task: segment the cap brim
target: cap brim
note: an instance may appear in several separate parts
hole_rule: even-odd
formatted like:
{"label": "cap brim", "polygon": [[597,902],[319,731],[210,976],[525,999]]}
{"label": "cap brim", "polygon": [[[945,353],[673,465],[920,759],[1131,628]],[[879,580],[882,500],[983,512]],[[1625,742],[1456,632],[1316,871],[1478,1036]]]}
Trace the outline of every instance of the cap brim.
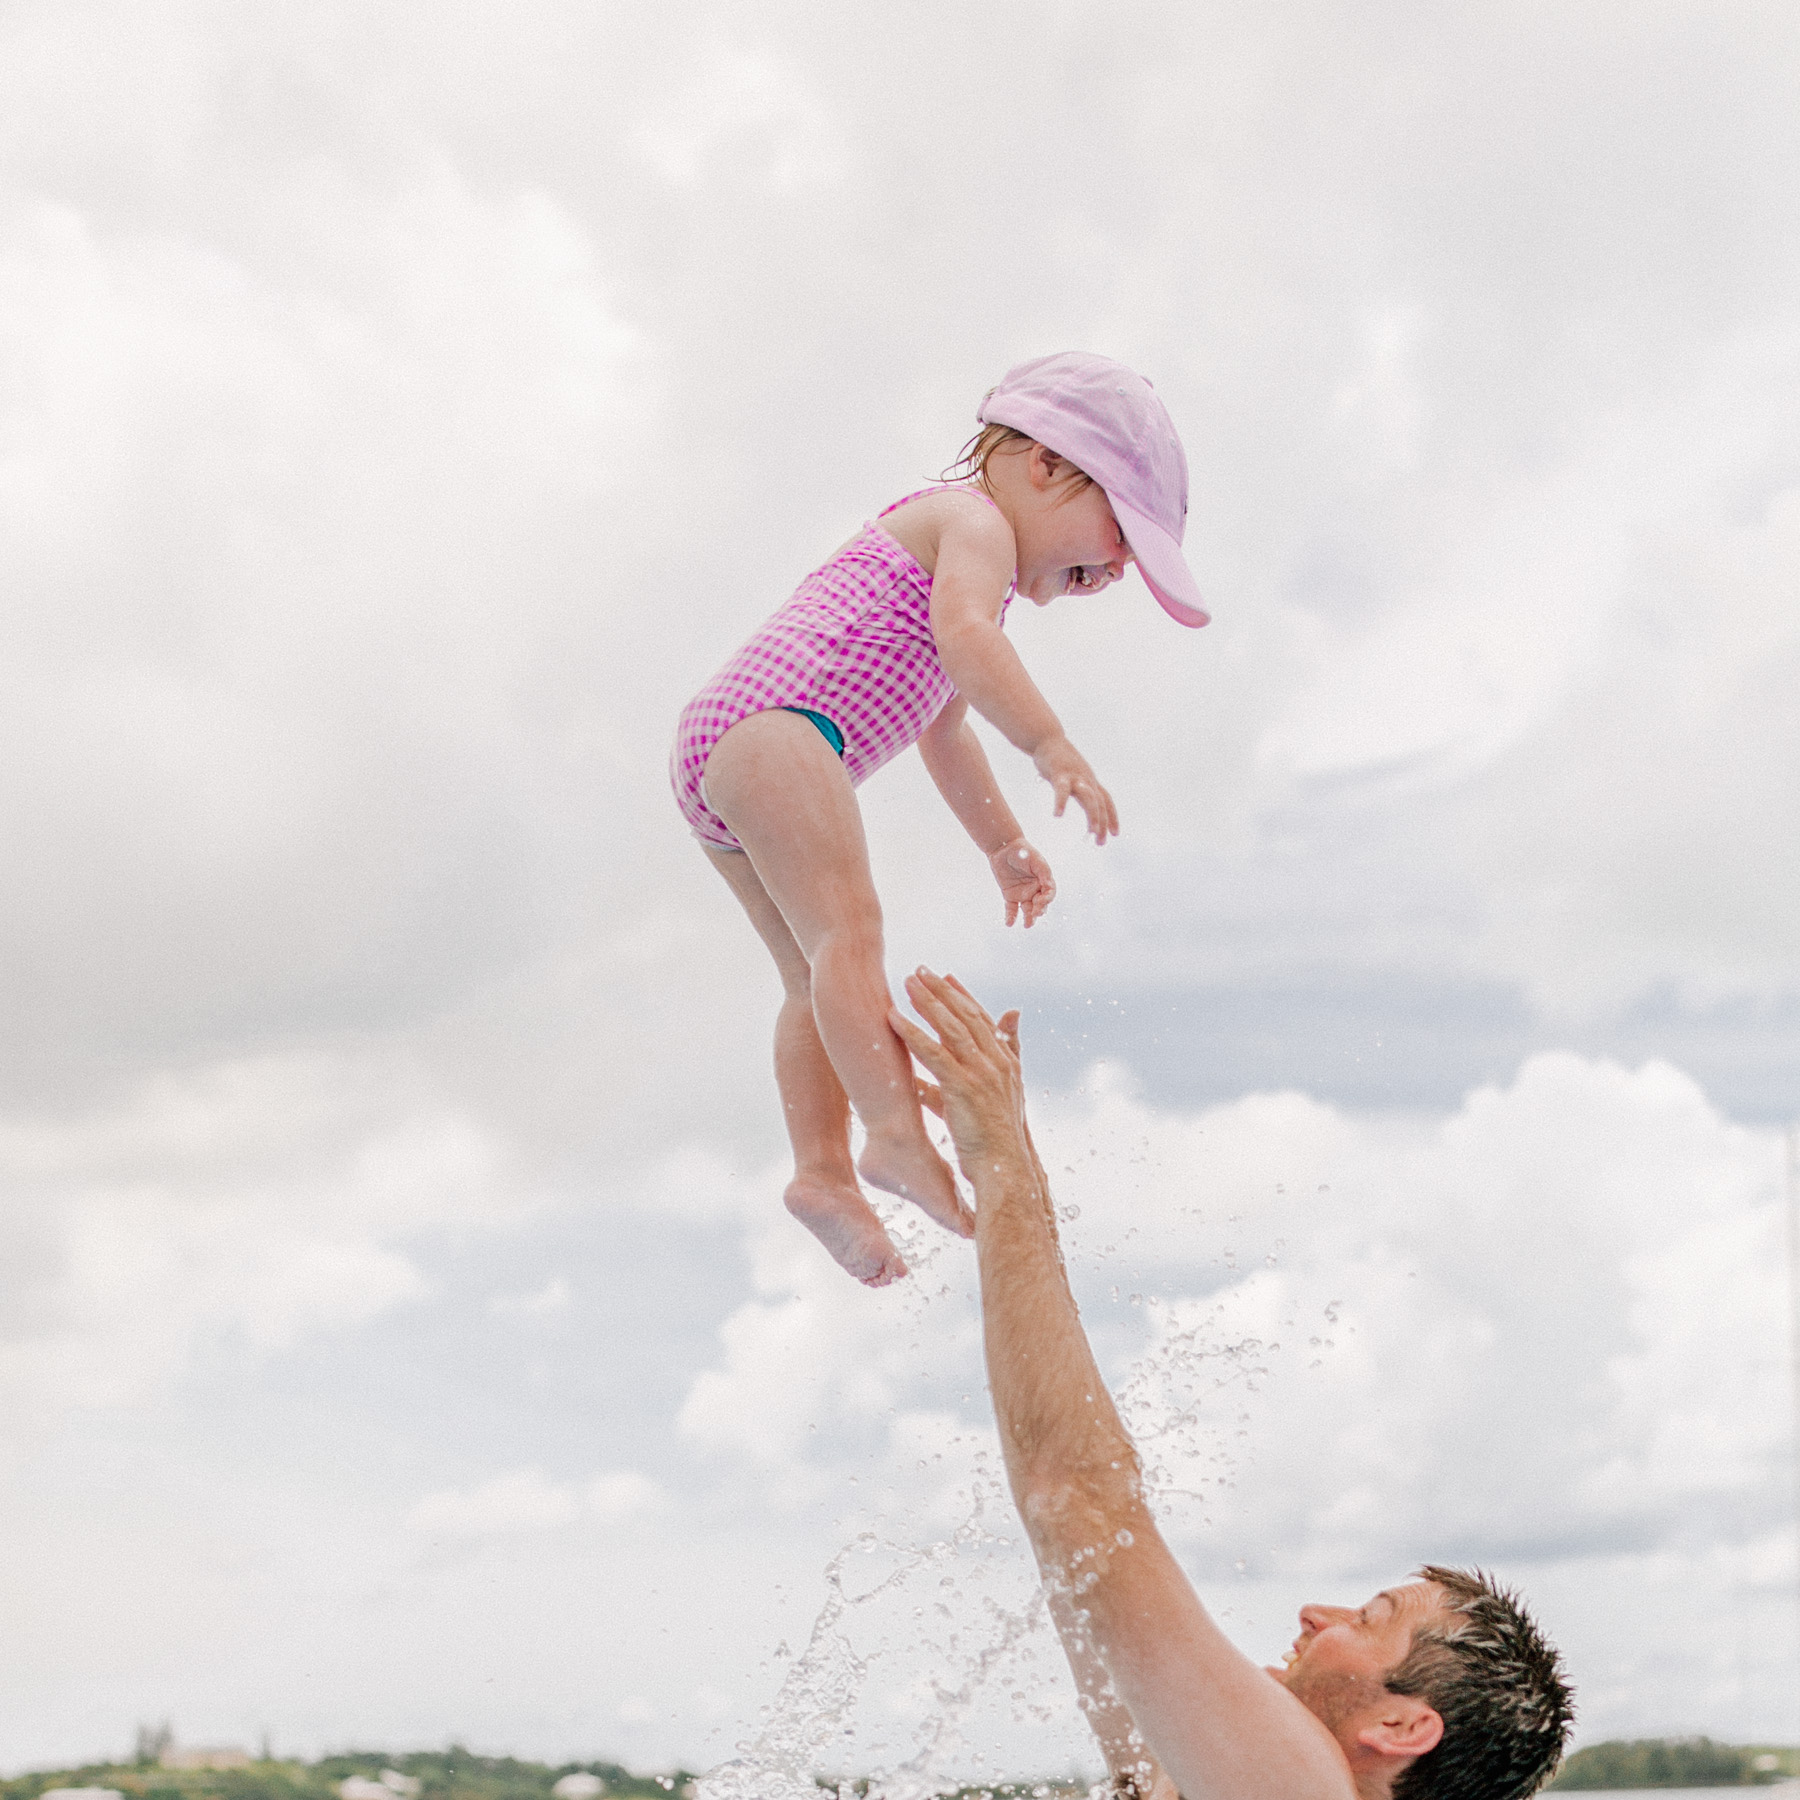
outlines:
{"label": "cap brim", "polygon": [[1146,585],[1167,614],[1185,626],[1202,627],[1211,621],[1178,542],[1152,520],[1109,494],[1115,517]]}

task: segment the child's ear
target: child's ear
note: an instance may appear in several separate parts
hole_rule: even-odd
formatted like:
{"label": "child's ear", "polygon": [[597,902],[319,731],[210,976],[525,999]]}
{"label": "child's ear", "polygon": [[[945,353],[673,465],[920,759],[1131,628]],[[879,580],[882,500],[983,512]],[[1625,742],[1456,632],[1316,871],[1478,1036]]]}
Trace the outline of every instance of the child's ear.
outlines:
{"label": "child's ear", "polygon": [[1038,491],[1047,491],[1055,482],[1063,467],[1064,460],[1059,455],[1042,444],[1034,442],[1029,455],[1027,472],[1032,485]]}

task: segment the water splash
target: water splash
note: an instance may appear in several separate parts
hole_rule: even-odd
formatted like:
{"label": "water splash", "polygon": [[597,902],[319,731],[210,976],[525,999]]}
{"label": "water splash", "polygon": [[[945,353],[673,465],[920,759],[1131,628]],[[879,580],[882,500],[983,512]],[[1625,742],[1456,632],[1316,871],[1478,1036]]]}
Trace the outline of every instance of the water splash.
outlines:
{"label": "water splash", "polygon": [[[925,1543],[864,1529],[838,1550],[825,1570],[826,1596],[803,1650],[791,1664],[760,1731],[697,1785],[698,1800],[819,1800],[822,1791],[850,1800],[929,1800],[964,1789],[988,1760],[972,1726],[981,1706],[1009,1705],[1014,1720],[1047,1728],[1078,1717],[1077,1703],[989,1432],[969,1432],[959,1442],[970,1455],[964,1517],[949,1535]],[[1159,1310],[1157,1334],[1118,1386],[1120,1403],[1145,1457],[1147,1481],[1160,1512],[1181,1499],[1205,1504],[1207,1483],[1228,1481],[1241,1455],[1242,1410],[1202,1418],[1202,1407],[1234,1387],[1254,1389],[1278,1345],[1226,1331],[1227,1307],[1175,1301]]]}
{"label": "water splash", "polygon": [[[738,1756],[702,1777],[696,1792],[704,1800],[820,1800],[820,1772],[860,1765],[857,1777],[834,1784],[845,1800],[923,1800],[954,1791],[984,1756],[964,1728],[977,1703],[1038,1654],[1056,1652],[1042,1597],[1026,1570],[1008,1497],[985,1447],[975,1453],[965,1517],[949,1535],[924,1545],[899,1542],[864,1530],[835,1553],[825,1572],[826,1596],[804,1649],[788,1670],[759,1735],[738,1746]],[[931,1671],[898,1694],[917,1700],[916,1717],[896,1720],[900,1742],[886,1745],[881,1724],[861,1716],[877,1664]],[[1033,1702],[1015,1687],[1012,1698],[1029,1708]]]}
{"label": "water splash", "polygon": [[[698,1784],[700,1800],[817,1800],[822,1790],[857,1800],[922,1800],[1045,1773],[1045,1767],[997,1769],[986,1757],[1005,1732],[993,1729],[1002,1708],[1040,1744],[1074,1747],[1082,1731],[1076,1695],[1004,1479],[991,1427],[929,1440],[954,1469],[955,1511],[933,1512],[940,1499],[903,1502],[889,1521],[867,1515],[826,1566],[824,1603],[755,1735]],[[1131,1317],[1148,1335],[1114,1391],[1142,1455],[1150,1498],[1171,1536],[1211,1559],[1218,1547],[1209,1514],[1249,1458],[1248,1429],[1285,1337],[1304,1345],[1298,1299],[1275,1272],[1282,1244],[1233,1214],[1215,1263],[1225,1280],[1207,1295],[1133,1294]],[[891,1228],[916,1275],[904,1302],[914,1349],[966,1335],[976,1299],[963,1251],[904,1211]],[[1092,1196],[1076,1184],[1086,1210],[1069,1195],[1060,1209],[1075,1265],[1143,1255],[1126,1249],[1141,1229],[1134,1194],[1109,1183]],[[1147,1160],[1147,1138],[1142,1145],[1087,1144],[1082,1164],[1136,1165]],[[1095,1768],[1100,1755],[1090,1739],[1080,1759]],[[973,1386],[960,1371],[945,1397]],[[1043,1785],[1046,1795],[1080,1791],[1060,1783]]]}

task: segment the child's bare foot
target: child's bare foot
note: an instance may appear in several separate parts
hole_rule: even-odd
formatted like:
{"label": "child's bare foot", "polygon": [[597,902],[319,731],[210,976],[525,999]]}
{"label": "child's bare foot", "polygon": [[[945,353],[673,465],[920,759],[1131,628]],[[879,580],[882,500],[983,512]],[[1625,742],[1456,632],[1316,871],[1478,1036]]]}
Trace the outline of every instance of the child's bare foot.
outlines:
{"label": "child's bare foot", "polygon": [[869,1287],[882,1287],[908,1273],[906,1264],[889,1237],[881,1221],[853,1181],[798,1174],[785,1190],[784,1201],[790,1213],[810,1230],[842,1268]]}
{"label": "child's bare foot", "polygon": [[937,1223],[965,1239],[974,1235],[974,1216],[959,1195],[953,1172],[921,1130],[915,1135],[892,1139],[870,1135],[857,1165],[860,1176],[870,1185],[915,1202]]}

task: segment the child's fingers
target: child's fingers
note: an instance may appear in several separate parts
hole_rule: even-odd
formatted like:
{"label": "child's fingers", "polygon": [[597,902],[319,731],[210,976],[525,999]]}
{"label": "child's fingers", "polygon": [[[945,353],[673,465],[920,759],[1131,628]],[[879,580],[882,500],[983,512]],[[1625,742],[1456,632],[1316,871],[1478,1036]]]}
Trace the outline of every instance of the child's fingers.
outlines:
{"label": "child's fingers", "polygon": [[944,1117],[944,1103],[940,1088],[936,1084],[915,1078],[915,1087],[917,1096],[922,1106],[940,1118]]}

